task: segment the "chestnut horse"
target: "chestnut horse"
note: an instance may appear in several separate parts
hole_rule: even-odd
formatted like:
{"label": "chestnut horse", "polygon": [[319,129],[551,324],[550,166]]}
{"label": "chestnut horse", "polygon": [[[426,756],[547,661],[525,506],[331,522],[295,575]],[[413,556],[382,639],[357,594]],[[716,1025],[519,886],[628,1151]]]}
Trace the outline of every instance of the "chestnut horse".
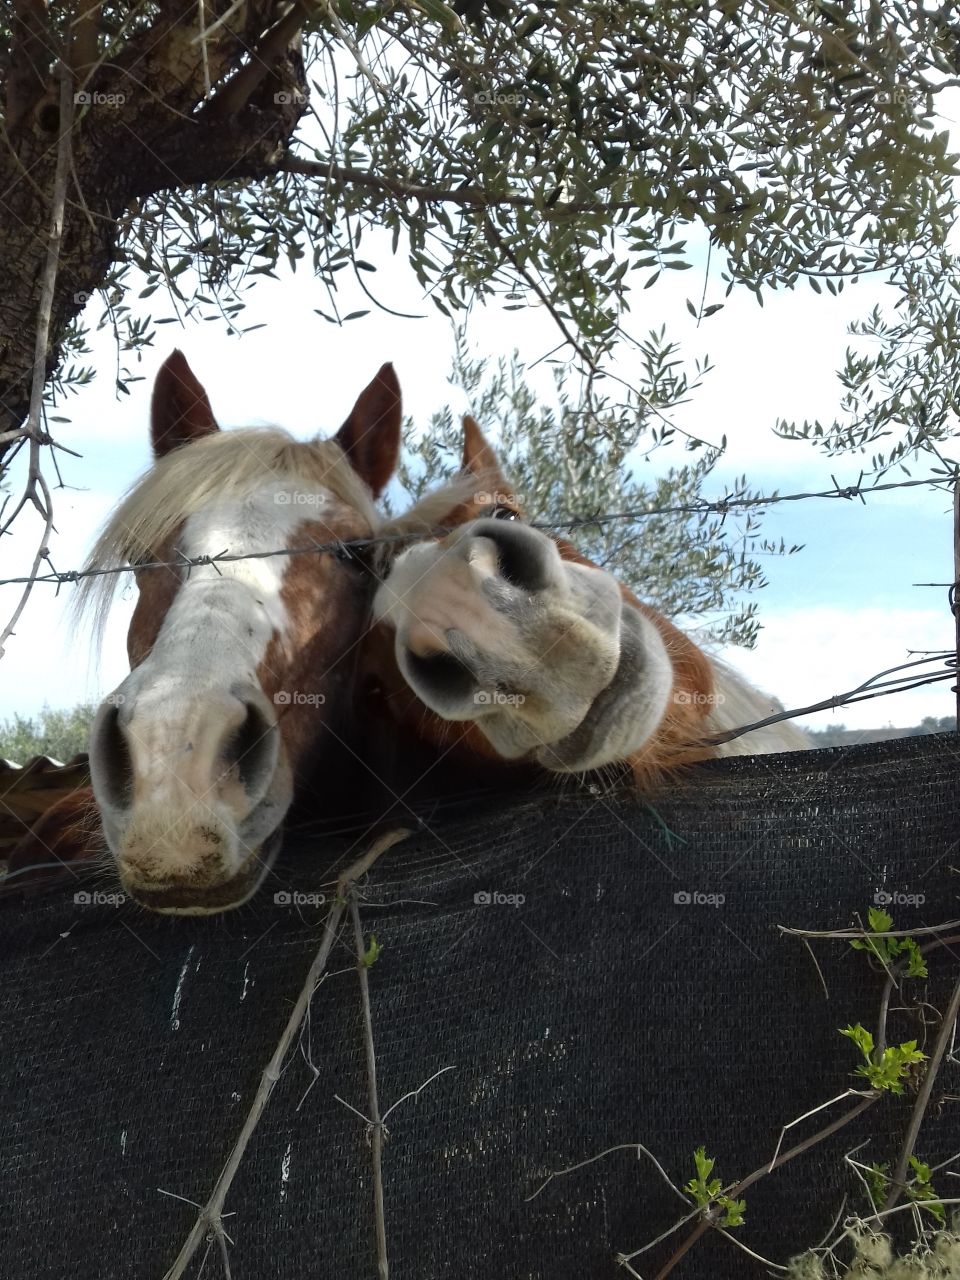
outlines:
{"label": "chestnut horse", "polygon": [[418,542],[397,556],[376,595],[374,614],[389,631],[396,675],[389,676],[383,636],[374,641],[376,677],[390,690],[382,702],[407,733],[431,742],[443,752],[520,762],[554,774],[587,771],[618,763],[629,766],[643,791],[681,767],[716,756],[802,749],[811,745],[804,734],[784,721],[720,745],[711,746],[711,736],[758,721],[783,708],[700,648],[671,623],[579,553],[569,542],[528,526],[494,452],[474,420],[464,419],[463,471],[444,514],[430,513],[445,535]]}
{"label": "chestnut horse", "polygon": [[[103,702],[92,726],[89,749],[93,799],[124,890],[140,903],[157,911],[198,914],[235,907],[254,894],[273,862],[296,780],[311,769],[325,737],[338,738],[350,706],[355,650],[368,620],[373,584],[350,553],[269,554],[280,548],[309,548],[371,537],[382,523],[374,502],[396,468],[401,430],[401,395],[392,365],[383,365],[333,439],[299,443],[280,430],[251,428],[221,433],[203,388],[178,350],[161,366],[152,397],[151,430],[155,464],[128,494],[99,537],[85,568],[92,571],[125,561],[135,566],[138,598],[126,642],[132,672]],[[79,792],[40,822],[27,840],[26,857],[72,859],[91,842],[90,793]],[[117,576],[104,574],[83,581],[77,608],[92,606],[102,623]],[[251,558],[185,565],[224,553]],[[155,561],[171,567],[147,569]]]}

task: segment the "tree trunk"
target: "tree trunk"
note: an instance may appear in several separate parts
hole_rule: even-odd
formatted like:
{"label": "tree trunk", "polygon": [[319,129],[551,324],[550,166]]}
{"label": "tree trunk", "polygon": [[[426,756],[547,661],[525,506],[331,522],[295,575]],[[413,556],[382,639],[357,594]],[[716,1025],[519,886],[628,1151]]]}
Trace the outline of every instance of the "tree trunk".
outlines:
{"label": "tree trunk", "polygon": [[[64,334],[115,262],[120,219],[133,201],[165,191],[220,181],[255,180],[273,174],[303,112],[307,89],[301,57],[283,28],[284,48],[269,59],[269,73],[252,76],[249,96],[232,89],[229,112],[218,105],[224,82],[234,82],[246,49],[265,46],[279,4],[245,5],[239,14],[249,25],[241,35],[222,26],[207,42],[206,67],[197,41],[197,0],[165,4],[161,17],[87,77],[85,66],[74,81],[76,117],[71,136],[71,170],[45,372],[48,378],[58,366]],[[16,30],[6,88],[8,144],[0,155],[0,434],[24,425],[33,370],[37,307],[48,236],[59,130],[56,83],[49,66],[46,87],[37,92],[37,5],[23,4],[30,22],[18,48]],[[204,103],[207,76],[215,93]],[[255,54],[246,67],[259,63]]]}

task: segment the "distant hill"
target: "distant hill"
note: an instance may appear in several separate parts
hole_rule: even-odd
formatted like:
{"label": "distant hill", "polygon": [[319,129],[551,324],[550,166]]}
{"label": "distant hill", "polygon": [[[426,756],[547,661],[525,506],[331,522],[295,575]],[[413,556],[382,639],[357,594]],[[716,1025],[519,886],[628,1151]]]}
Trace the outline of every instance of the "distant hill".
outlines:
{"label": "distant hill", "polygon": [[807,730],[816,747],[840,746],[876,742],[896,738],[918,736],[935,733],[957,731],[957,722],[954,716],[937,718],[926,716],[918,726],[900,728],[889,725],[881,728],[857,730],[848,729],[841,725],[822,730]]}

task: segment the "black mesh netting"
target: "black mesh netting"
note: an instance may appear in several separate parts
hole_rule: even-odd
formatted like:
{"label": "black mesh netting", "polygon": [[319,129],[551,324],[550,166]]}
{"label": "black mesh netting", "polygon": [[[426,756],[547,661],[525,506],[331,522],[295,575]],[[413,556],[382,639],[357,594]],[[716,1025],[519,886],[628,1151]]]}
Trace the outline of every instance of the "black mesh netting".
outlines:
{"label": "black mesh netting", "polygon": [[[856,1083],[857,1050],[837,1029],[857,1021],[876,1031],[884,976],[846,942],[814,943],[823,979],[801,942],[776,927],[843,928],[884,893],[897,928],[935,927],[958,917],[957,738],[946,735],[873,746],[717,763],[657,799],[655,812],[628,795],[593,791],[496,800],[426,816],[426,827],[374,867],[360,911],[383,951],[369,971],[381,1108],[450,1067],[391,1114],[383,1167],[390,1271],[395,1280],[580,1280],[624,1275],[614,1260],[660,1235],[684,1210],[649,1161],[623,1149],[554,1181],[529,1200],[548,1174],[630,1141],[642,1141],[679,1185],[693,1174],[693,1150],[703,1143],[727,1182],[770,1159],[784,1124]],[[255,902],[236,913],[209,919],[154,918],[127,905],[75,905],[73,885],[0,905],[0,1204],[0,1273],[21,1280],[161,1279],[197,1216],[187,1202],[204,1202],[234,1141],[320,940],[324,907],[273,902],[274,892],[320,893],[347,845],[299,840]],[[369,1110],[353,939],[346,926],[312,1004],[308,1043],[290,1058],[226,1203],[233,1280],[376,1276],[370,1146],[363,1121],[338,1100]],[[840,1210],[864,1210],[863,1191],[841,1157],[862,1142],[861,1161],[895,1160],[915,1091],[909,1087],[750,1189],[740,1239],[775,1262],[821,1240]],[[929,981],[914,979],[890,1000],[889,1039],[918,1038],[929,1052],[957,974],[958,947],[932,953]],[[960,1150],[960,1072],[948,1057],[937,1079],[917,1149],[932,1166]],[[716,1233],[708,1233],[677,1266],[675,1277],[737,1280],[764,1270]],[[643,1276],[654,1276],[688,1228],[632,1262]],[[788,1146],[852,1104],[849,1100],[791,1130]],[[676,894],[724,896],[722,902],[677,901]],[[216,1252],[202,1274],[224,1274]]]}

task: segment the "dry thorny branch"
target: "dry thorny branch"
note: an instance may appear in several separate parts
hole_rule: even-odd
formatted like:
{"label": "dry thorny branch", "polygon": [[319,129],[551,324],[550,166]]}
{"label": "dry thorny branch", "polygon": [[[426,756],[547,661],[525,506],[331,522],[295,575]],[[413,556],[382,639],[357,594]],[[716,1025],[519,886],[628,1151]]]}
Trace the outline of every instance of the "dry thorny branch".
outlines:
{"label": "dry thorny branch", "polygon": [[273,1054],[263,1071],[258,1089],[239,1135],[207,1201],[203,1206],[175,1261],[165,1274],[164,1280],[179,1280],[203,1243],[217,1242],[226,1278],[230,1280],[229,1256],[223,1222],[225,1201],[259,1123],[282,1072],[282,1066],[308,1015],[312,998],[323,977],[345,913],[349,909],[353,924],[361,991],[371,1114],[378,1259],[380,1280],[388,1279],[380,1158],[382,1151],[383,1129],[377,1097],[375,1060],[367,972],[356,897],[356,885],[378,858],[410,833],[406,830],[390,830],[376,839],[366,854],[345,871],[338,881],[338,892],[324,923],[323,939]]}

